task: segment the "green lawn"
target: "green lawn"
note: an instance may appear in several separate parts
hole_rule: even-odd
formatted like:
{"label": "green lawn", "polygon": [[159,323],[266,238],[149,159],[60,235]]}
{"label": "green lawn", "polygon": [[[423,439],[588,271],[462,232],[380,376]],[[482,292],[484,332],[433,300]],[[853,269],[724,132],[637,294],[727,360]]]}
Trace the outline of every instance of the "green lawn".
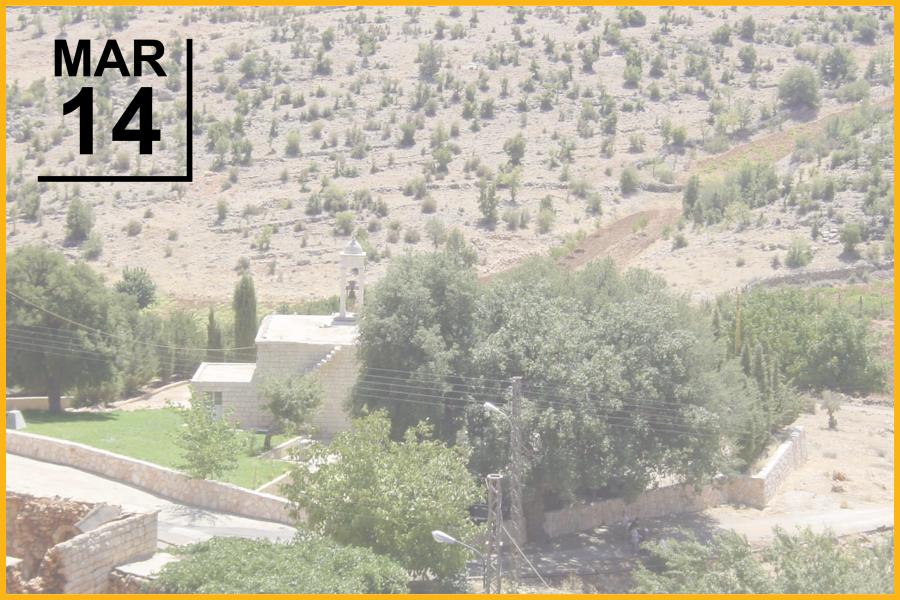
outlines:
{"label": "green lawn", "polygon": [[[27,432],[73,441],[172,468],[178,469],[181,461],[181,451],[175,444],[174,434],[181,426],[182,421],[175,410],[168,409],[125,412],[121,411],[103,412],[69,412],[54,414],[42,411],[25,411]],[[220,479],[246,488],[255,489],[286,471],[285,463],[256,457],[262,447],[264,435],[242,432],[245,442],[245,451],[239,458],[238,467]],[[274,436],[273,446],[286,440],[286,436]]]}

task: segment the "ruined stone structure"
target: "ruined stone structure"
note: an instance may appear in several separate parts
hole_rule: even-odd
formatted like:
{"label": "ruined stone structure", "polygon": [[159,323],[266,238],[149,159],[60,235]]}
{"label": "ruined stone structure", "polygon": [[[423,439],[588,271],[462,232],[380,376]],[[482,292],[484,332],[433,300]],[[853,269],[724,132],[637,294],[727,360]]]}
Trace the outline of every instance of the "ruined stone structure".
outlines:
{"label": "ruined stone structure", "polygon": [[196,392],[209,394],[219,414],[230,413],[240,426],[250,429],[264,429],[270,425],[272,418],[259,394],[261,382],[267,377],[284,377],[314,373],[322,385],[324,392],[323,402],[312,423],[318,436],[329,438],[350,426],[344,405],[357,377],[356,350],[357,327],[354,313],[348,309],[361,307],[364,299],[365,253],[354,238],[341,254],[340,313],[331,316],[309,315],[269,315],[262,321],[255,340],[257,363],[201,363],[190,382]]}
{"label": "ruined stone structure", "polygon": [[45,498],[6,491],[7,593],[102,593],[110,591],[110,575],[116,566],[152,556],[156,550],[157,536],[157,513],[128,513],[118,507],[80,502],[55,497]]}

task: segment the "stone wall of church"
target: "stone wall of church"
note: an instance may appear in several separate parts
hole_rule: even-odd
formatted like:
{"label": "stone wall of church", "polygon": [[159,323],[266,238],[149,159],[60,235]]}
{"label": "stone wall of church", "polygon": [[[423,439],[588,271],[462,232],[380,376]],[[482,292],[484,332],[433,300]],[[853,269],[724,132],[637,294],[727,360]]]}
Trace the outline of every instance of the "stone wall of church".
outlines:
{"label": "stone wall of church", "polygon": [[346,403],[356,382],[358,371],[355,346],[337,346],[318,364],[312,372],[317,376],[322,386],[324,393],[323,401],[313,420],[313,424],[316,429],[315,434],[317,438],[331,439],[335,434],[350,428],[350,417],[346,407]]}
{"label": "stone wall of church", "polygon": [[310,371],[333,349],[333,345],[324,345],[278,342],[257,342],[257,358],[256,379],[271,374],[284,376],[289,375],[301,375]]}

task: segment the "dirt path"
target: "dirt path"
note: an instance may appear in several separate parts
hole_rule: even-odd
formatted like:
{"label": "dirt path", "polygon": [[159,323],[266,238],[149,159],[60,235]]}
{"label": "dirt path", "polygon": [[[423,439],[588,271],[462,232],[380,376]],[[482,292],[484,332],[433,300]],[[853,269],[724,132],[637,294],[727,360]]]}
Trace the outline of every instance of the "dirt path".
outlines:
{"label": "dirt path", "polygon": [[[558,264],[568,269],[577,269],[594,260],[607,257],[613,258],[619,264],[625,266],[661,236],[666,227],[675,227],[682,215],[680,195],[674,194],[671,198],[671,207],[637,212],[602,227],[590,234],[569,254],[559,259]],[[747,159],[781,160],[792,152],[796,141],[801,136],[814,134],[822,130],[832,119],[848,114],[859,107],[855,106],[822,116],[815,120],[799,124],[789,129],[768,134],[734,147],[724,153],[706,158],[700,161],[683,175],[682,184],[690,175],[711,173],[732,167]],[[874,104],[883,108],[893,106],[892,96]]]}
{"label": "dirt path", "polygon": [[672,208],[648,210],[634,213],[612,223],[587,236],[584,241],[569,254],[559,259],[558,264],[570,269],[577,269],[598,258],[610,257],[618,263],[623,264],[638,254],[660,237],[667,226],[674,226],[678,221],[682,213],[680,206],[673,206]]}
{"label": "dirt path", "polygon": [[762,545],[770,541],[774,535],[774,528],[778,527],[788,532],[792,532],[799,528],[809,528],[817,532],[829,531],[840,537],[879,530],[893,528],[894,518],[893,506],[884,505],[867,508],[849,509],[844,510],[840,509],[824,512],[813,511],[804,513],[773,515],[760,515],[758,511],[748,509],[739,515],[726,508],[717,508],[706,511],[724,529],[729,529],[746,537],[751,544]]}
{"label": "dirt path", "polygon": [[142,396],[118,402],[113,404],[113,408],[124,411],[132,411],[150,409],[158,409],[165,408],[169,406],[188,407],[190,403],[191,391],[189,382],[183,381],[175,384],[164,386],[163,388]]}

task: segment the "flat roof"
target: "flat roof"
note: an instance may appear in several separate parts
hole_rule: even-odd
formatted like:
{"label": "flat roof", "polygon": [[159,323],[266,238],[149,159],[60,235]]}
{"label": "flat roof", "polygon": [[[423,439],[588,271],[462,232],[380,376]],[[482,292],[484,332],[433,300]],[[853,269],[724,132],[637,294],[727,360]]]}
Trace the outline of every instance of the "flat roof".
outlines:
{"label": "flat roof", "polygon": [[334,346],[345,345],[355,345],[358,329],[355,321],[347,319],[341,319],[336,315],[270,315],[264,318],[255,339],[256,343],[267,342],[277,342]]}
{"label": "flat roof", "polygon": [[256,363],[212,363],[202,362],[191,379],[191,383],[247,383],[251,382],[256,368]]}

